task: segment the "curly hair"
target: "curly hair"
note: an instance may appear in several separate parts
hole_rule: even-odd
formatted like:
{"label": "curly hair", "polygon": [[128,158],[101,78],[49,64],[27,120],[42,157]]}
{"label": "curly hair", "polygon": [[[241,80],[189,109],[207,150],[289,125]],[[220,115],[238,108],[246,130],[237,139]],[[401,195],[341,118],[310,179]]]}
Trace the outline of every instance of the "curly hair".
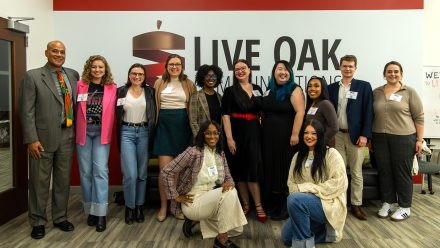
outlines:
{"label": "curly hair", "polygon": [[[139,68],[143,70],[145,75],[146,73],[146,69],[145,69],[144,65],[143,65],[139,63],[135,63],[129,68],[128,72],[127,81],[125,85],[128,87],[130,87],[132,84],[130,80],[130,76],[131,70],[135,68]],[[143,83],[142,81],[141,87],[146,87],[147,83],[146,79],[146,75],[144,77]]]}
{"label": "curly hair", "polygon": [[219,67],[216,65],[211,65],[203,64],[198,70],[195,78],[197,86],[201,87],[203,88],[205,84],[204,81],[205,77],[211,69],[213,71],[217,78],[217,79],[216,83],[214,87],[216,87],[220,84],[222,83],[223,73],[223,72],[220,67]]}
{"label": "curly hair", "polygon": [[99,55],[93,55],[88,58],[88,59],[84,65],[84,69],[81,77],[84,82],[89,83],[92,81],[91,69],[92,71],[92,63],[97,60],[99,60],[103,62],[105,67],[105,73],[101,80],[101,84],[113,84],[113,77],[111,72],[110,67],[107,61],[103,56]]}
{"label": "curly hair", "polygon": [[[205,132],[211,124],[215,126],[218,132],[221,133],[221,128],[219,124],[214,121],[213,121],[208,120],[203,123],[202,123],[196,136],[194,142],[194,146],[195,146],[201,150],[202,148],[203,150],[205,143],[206,145],[205,138]],[[219,138],[219,139],[216,145],[216,152],[220,154],[223,150],[223,143],[222,139],[223,135],[221,134],[220,133]]]}
{"label": "curly hair", "polygon": [[181,73],[180,74],[178,78],[180,82],[184,81],[187,79],[187,75],[184,72],[184,68],[185,68],[184,64],[184,60],[180,55],[176,54],[170,54],[167,59],[165,65],[165,70],[163,74],[162,75],[162,80],[165,82],[170,82],[171,78],[171,77],[168,71],[168,65],[169,61],[173,58],[177,58],[181,61],[182,67]]}

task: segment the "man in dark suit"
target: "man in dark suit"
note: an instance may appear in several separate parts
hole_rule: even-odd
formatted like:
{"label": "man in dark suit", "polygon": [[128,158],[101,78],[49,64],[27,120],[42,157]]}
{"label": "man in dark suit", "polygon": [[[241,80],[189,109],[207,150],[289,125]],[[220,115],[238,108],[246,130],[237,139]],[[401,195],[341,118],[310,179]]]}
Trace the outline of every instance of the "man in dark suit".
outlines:
{"label": "man in dark suit", "polygon": [[35,239],[43,238],[45,234],[45,225],[47,221],[46,209],[49,193],[51,174],[53,179],[52,188],[52,219],[54,226],[65,232],[73,231],[74,227],[67,219],[67,212],[70,184],[70,173],[74,146],[73,112],[76,88],[76,83],[80,75],[74,70],[62,67],[65,61],[65,45],[59,41],[50,41],[45,52],[48,62],[43,67],[27,71],[23,81],[21,93],[21,117],[24,139],[24,144],[28,146],[29,160],[29,221],[32,228],[31,237]]}
{"label": "man in dark suit", "polygon": [[365,147],[372,134],[373,109],[372,100],[372,89],[370,83],[360,80],[354,79],[354,74],[357,68],[357,58],[353,55],[345,55],[340,60],[340,69],[342,76],[342,81],[331,84],[328,88],[330,100],[334,106],[337,113],[339,125],[339,131],[336,135],[336,142],[335,147],[343,157],[346,164],[350,167],[351,179],[351,212],[357,219],[366,220],[366,213],[361,209],[362,203],[363,182],[362,171],[362,164],[364,159]]}

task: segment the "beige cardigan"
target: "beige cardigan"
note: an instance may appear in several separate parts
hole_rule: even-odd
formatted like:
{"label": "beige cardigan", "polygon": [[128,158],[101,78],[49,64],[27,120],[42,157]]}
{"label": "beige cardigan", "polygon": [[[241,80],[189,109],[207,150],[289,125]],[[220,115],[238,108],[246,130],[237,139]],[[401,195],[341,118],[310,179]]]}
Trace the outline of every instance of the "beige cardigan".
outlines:
{"label": "beige cardigan", "polygon": [[[157,124],[158,117],[161,106],[160,97],[161,93],[166,87],[168,83],[169,82],[165,82],[161,79],[157,79],[154,85],[155,92],[156,108],[156,119],[155,123]],[[185,93],[186,97],[186,107],[188,111],[188,106],[190,97],[196,92],[196,88],[195,84],[191,80],[187,79],[184,81],[180,83],[182,83],[182,87]]]}
{"label": "beige cardigan", "polygon": [[[297,157],[297,152],[294,156],[291,163],[287,184],[288,184],[290,194],[298,192],[311,193],[315,195],[321,199],[322,207],[328,222],[327,229],[326,242],[338,242],[342,239],[343,229],[345,223],[347,211],[346,202],[346,194],[348,183],[344,162],[342,157],[337,150],[333,148],[329,148],[325,157],[326,163],[325,173],[326,181],[321,183],[315,183],[311,174],[311,167],[306,168],[303,162],[303,178],[296,177],[293,172]],[[309,152],[309,158],[313,156],[313,152]]]}

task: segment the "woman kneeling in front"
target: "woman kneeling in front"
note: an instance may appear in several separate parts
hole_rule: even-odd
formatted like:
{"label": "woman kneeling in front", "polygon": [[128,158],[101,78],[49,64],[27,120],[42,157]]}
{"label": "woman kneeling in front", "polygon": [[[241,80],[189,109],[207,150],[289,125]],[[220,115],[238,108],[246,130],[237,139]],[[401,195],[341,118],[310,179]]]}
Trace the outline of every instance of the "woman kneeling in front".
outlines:
{"label": "woman kneeling in front", "polygon": [[347,212],[346,203],[346,192],[348,184],[344,162],[340,154],[333,148],[326,147],[325,140],[325,131],[323,126],[318,120],[310,120],[305,123],[300,134],[299,151],[294,156],[291,163],[287,184],[288,184],[290,194],[287,200],[287,206],[289,215],[289,219],[282,229],[281,238],[285,245],[293,247],[314,247],[315,243],[332,242],[337,242],[341,240]]}
{"label": "woman kneeling in front", "polygon": [[190,146],[167,165],[165,167],[162,172],[163,182],[167,192],[167,197],[181,204],[182,210],[185,216],[190,219],[185,221],[183,228],[185,236],[191,235],[192,221],[200,221],[200,227],[203,238],[211,238],[216,237],[214,243],[214,247],[239,247],[228,238],[228,236],[236,236],[242,233],[243,227],[247,222],[242,210],[238,196],[226,160],[221,144],[220,126],[215,122],[211,121],[206,121],[201,126],[196,136],[194,146]]}

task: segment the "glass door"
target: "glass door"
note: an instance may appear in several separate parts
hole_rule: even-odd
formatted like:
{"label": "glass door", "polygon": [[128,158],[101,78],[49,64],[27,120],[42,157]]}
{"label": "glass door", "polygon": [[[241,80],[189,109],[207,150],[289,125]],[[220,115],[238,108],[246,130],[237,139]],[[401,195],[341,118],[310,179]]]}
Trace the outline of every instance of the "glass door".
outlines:
{"label": "glass door", "polygon": [[28,176],[27,153],[26,147],[23,145],[23,141],[19,116],[19,102],[20,88],[26,68],[26,34],[8,29],[7,20],[0,17],[0,225],[27,211],[28,187]]}

